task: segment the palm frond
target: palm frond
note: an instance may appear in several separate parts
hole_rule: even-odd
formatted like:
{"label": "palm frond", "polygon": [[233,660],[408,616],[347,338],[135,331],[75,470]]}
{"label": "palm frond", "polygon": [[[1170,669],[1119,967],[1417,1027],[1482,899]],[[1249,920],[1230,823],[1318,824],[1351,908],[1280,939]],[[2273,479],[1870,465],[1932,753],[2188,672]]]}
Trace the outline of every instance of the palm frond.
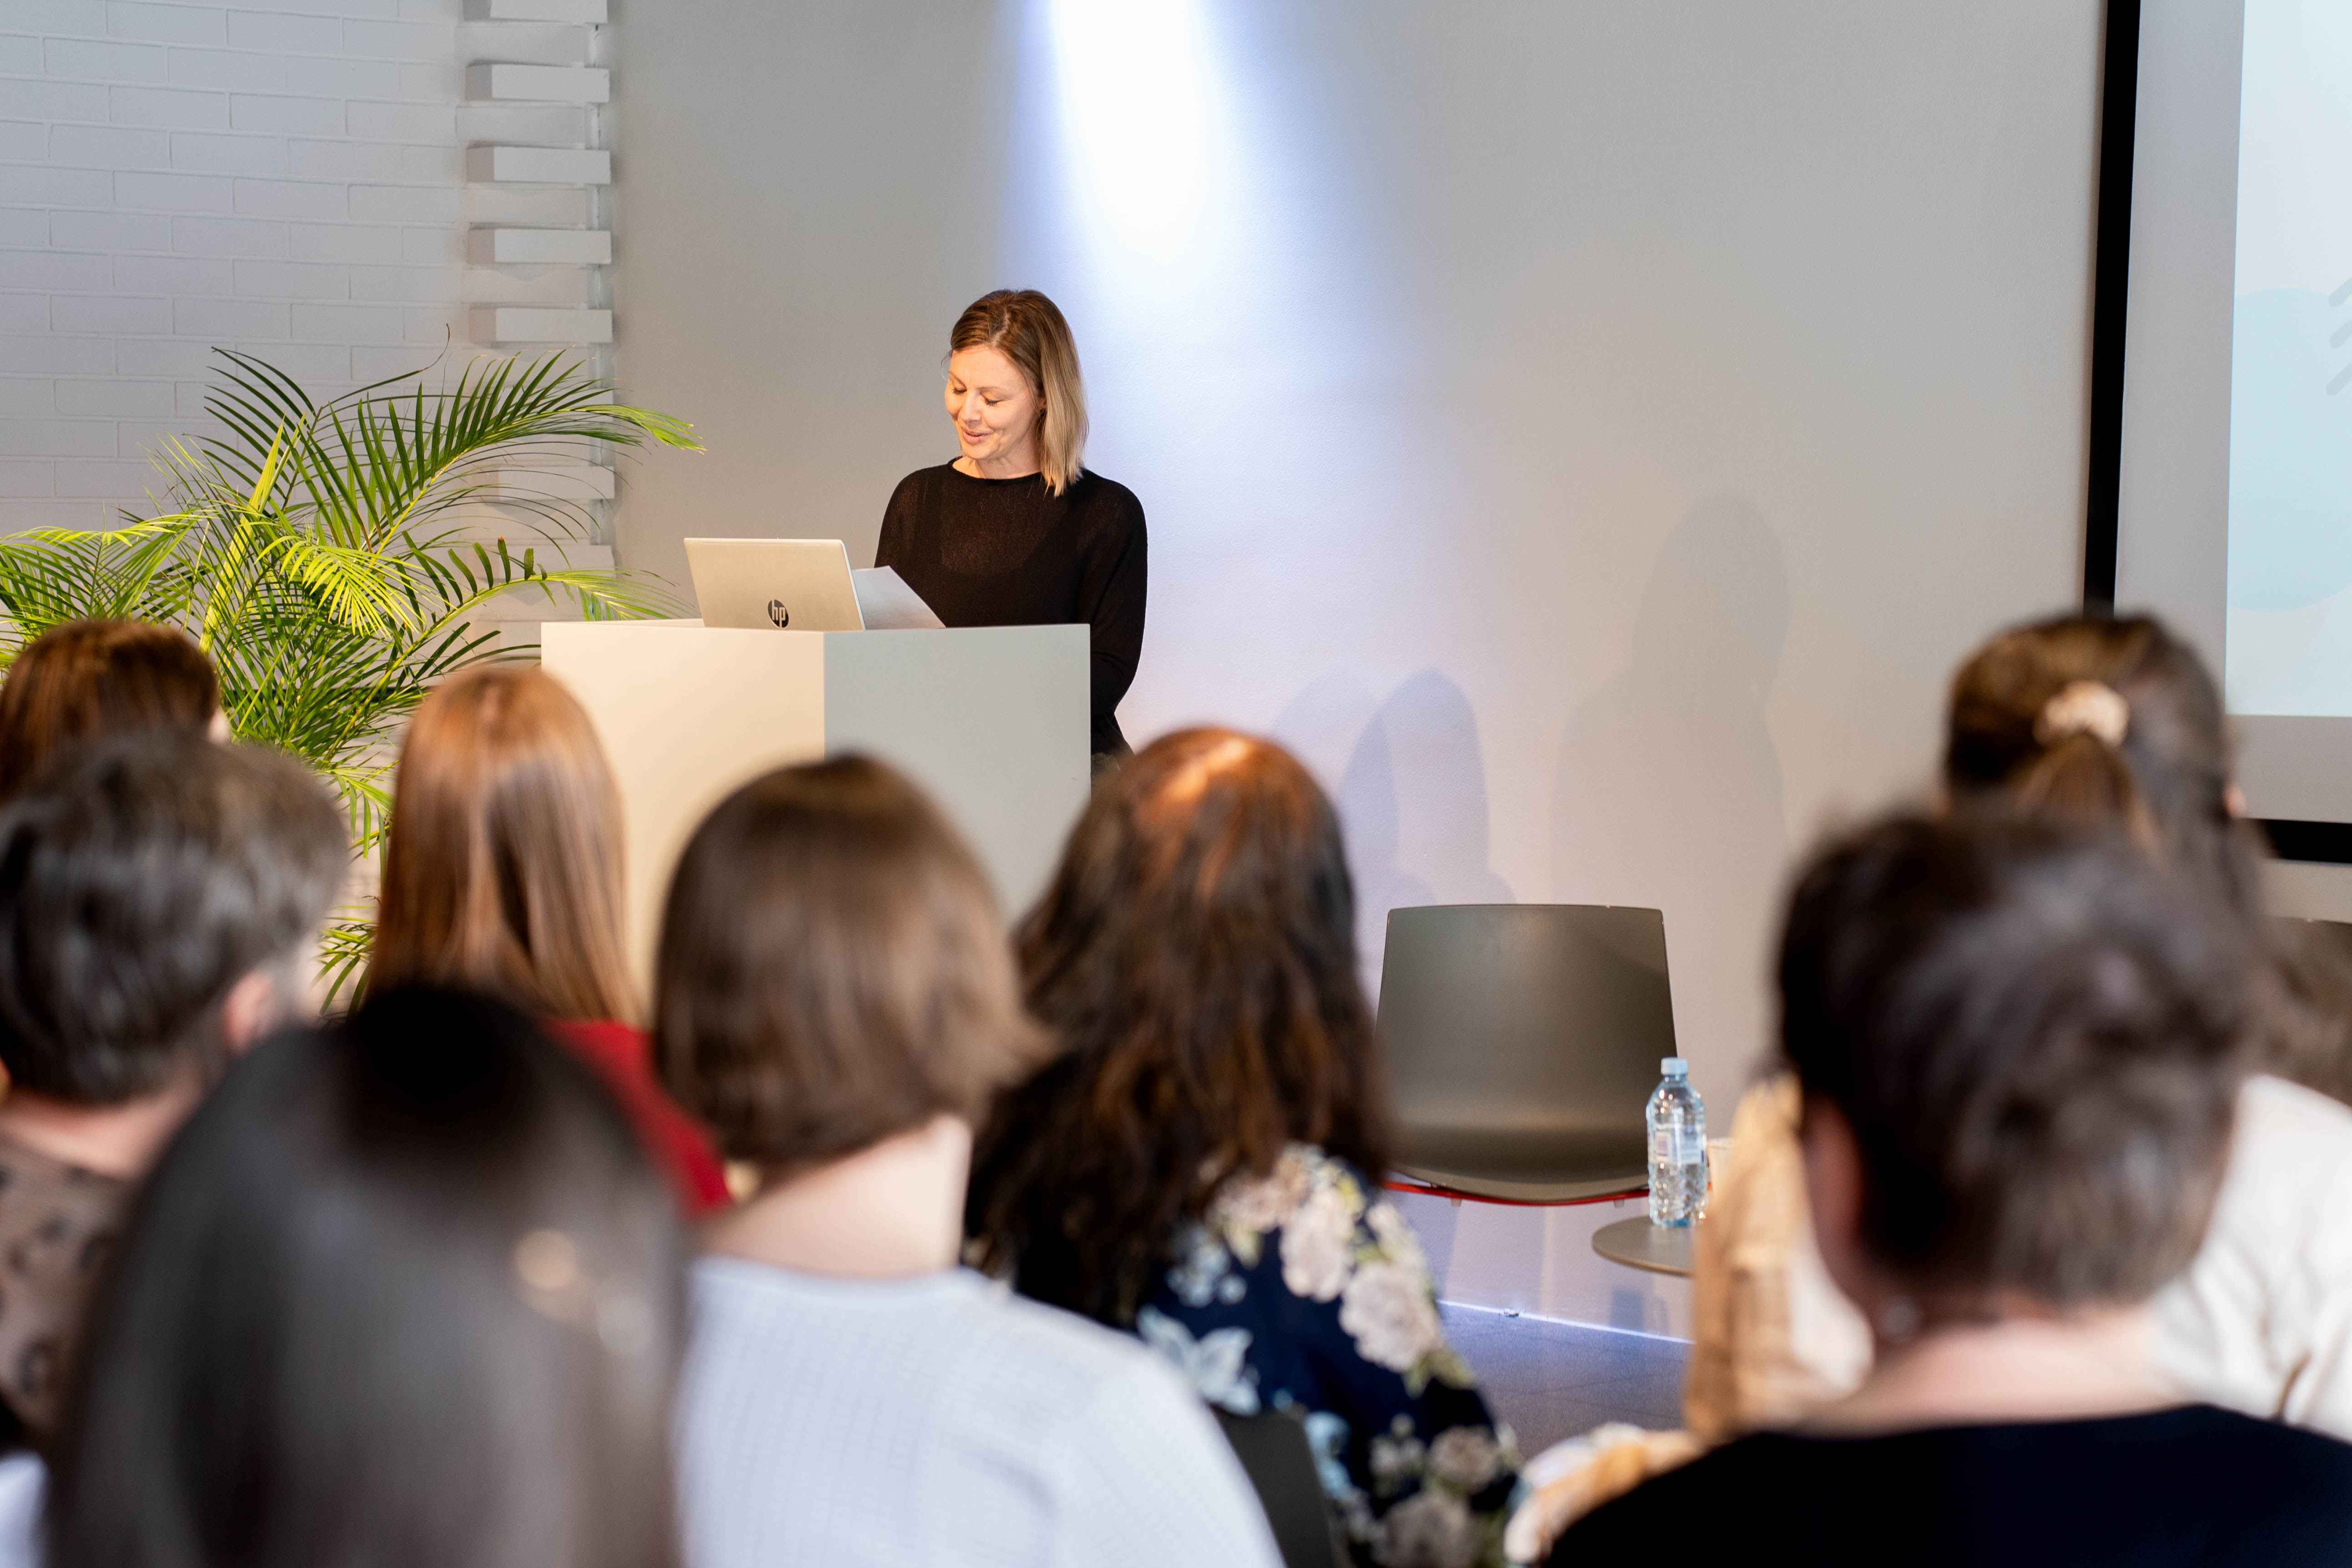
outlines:
{"label": "palm frond", "polygon": [[341,1006],[355,1006],[360,1000],[373,934],[373,909],[331,921],[320,933],[319,978],[323,985],[324,1010],[333,1012]]}
{"label": "palm frond", "polygon": [[455,385],[428,393],[423,374],[394,394],[383,383],[316,405],[281,374],[250,356],[221,350],[229,367],[206,405],[232,434],[215,442],[224,468],[257,483],[267,475],[267,442],[284,437],[289,443],[286,508],[313,513],[312,530],[350,546],[368,546],[481,494],[491,468],[587,442],[627,448],[651,442],[699,451],[690,425],[667,415],[613,401],[609,386],[563,357],[482,359],[460,369]]}
{"label": "palm frond", "polygon": [[265,547],[277,558],[272,564],[290,581],[310,593],[338,622],[356,631],[381,632],[395,626],[414,631],[416,625],[417,596],[411,584],[418,571],[413,561],[398,553],[322,542],[288,531],[267,540]]}
{"label": "palm frond", "polygon": [[[223,368],[205,405],[220,431],[193,447],[171,440],[154,454],[175,510],[105,531],[40,529],[0,539],[0,668],[49,626],[79,618],[144,618],[182,626],[215,659],[233,733],[306,759],[342,802],[355,858],[373,853],[388,823],[397,731],[435,684],[466,666],[519,653],[482,624],[492,600],[532,591],[598,620],[682,614],[670,586],[649,574],[570,567],[562,546],[591,535],[594,515],[578,501],[494,481],[498,472],[600,449],[618,452],[649,444],[700,450],[688,422],[614,400],[610,386],[568,357],[480,358],[428,384],[433,365],[321,401],[265,360],[219,349]],[[321,964],[336,994],[362,973],[373,911],[355,910],[329,930]],[[493,504],[522,546],[468,539],[468,520]]]}
{"label": "palm frond", "polygon": [[201,521],[187,514],[175,514],[103,531],[43,528],[0,539],[0,608],[8,622],[7,635],[0,639],[0,663],[12,662],[16,649],[50,627],[72,620],[90,618],[176,619],[194,591],[193,576],[177,559],[184,539]]}

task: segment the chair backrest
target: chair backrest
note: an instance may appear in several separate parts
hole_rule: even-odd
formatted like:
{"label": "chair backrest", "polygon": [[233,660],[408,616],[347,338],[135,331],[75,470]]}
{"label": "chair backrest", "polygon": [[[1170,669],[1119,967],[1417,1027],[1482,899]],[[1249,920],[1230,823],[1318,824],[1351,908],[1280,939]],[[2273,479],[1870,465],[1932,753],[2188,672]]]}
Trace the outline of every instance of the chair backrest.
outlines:
{"label": "chair backrest", "polygon": [[1302,1422],[1283,1411],[1267,1411],[1245,1417],[1212,1405],[1214,1415],[1259,1497],[1286,1568],[1347,1568],[1348,1555]]}
{"label": "chair backrest", "polygon": [[2326,942],[2342,948],[2352,949],[2352,922],[2311,917],[2273,916],[2273,923],[2291,935],[2307,937],[2313,940]]}
{"label": "chair backrest", "polygon": [[2273,933],[2290,989],[2301,1001],[2291,1012],[2294,1022],[2274,1043],[2283,1052],[2267,1064],[2267,1068],[2340,1099],[2352,1096],[2352,923],[2317,918],[2273,917]]}
{"label": "chair backrest", "polygon": [[1537,1187],[1570,1183],[1598,1190],[1646,1178],[1643,1110],[1664,1057],[1676,1054],[1663,918],[1656,910],[1624,907],[1524,904],[1399,908],[1390,913],[1378,1018],[1401,1136],[1398,1166],[1409,1173],[1475,1192],[1448,1175]]}
{"label": "chair backrest", "polygon": [[2299,980],[2298,988],[2323,1011],[2330,1015],[2352,1014],[2352,923],[2315,918],[2273,916],[2273,936],[2281,954]]}

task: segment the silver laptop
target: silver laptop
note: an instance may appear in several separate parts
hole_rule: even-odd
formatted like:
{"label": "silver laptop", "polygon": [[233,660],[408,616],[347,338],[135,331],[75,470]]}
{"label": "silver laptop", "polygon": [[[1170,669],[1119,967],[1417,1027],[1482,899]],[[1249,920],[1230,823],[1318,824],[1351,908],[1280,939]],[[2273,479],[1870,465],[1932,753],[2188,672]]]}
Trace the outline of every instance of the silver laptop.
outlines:
{"label": "silver laptop", "polygon": [[688,538],[684,542],[704,625],[710,627],[827,632],[940,627],[940,620],[891,568],[853,573],[842,541]]}

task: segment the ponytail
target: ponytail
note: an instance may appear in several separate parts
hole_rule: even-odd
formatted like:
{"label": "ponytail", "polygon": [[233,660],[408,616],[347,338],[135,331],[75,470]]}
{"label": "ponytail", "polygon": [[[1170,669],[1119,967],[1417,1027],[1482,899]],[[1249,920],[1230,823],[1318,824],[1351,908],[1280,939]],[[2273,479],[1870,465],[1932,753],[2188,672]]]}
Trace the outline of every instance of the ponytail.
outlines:
{"label": "ponytail", "polygon": [[2065,683],[2041,704],[2032,720],[2032,732],[2038,748],[2015,764],[2006,787],[2011,801],[2028,815],[2075,828],[2123,827],[2142,848],[2155,854],[2159,849],[2156,826],[2123,747],[2132,730],[2131,704],[2115,687],[2100,679],[2077,679]]}
{"label": "ponytail", "polygon": [[2136,783],[2131,766],[2117,748],[2085,730],[2064,736],[2022,763],[2010,780],[2008,794],[2017,808],[2029,816],[2074,828],[2096,829],[2122,826],[2141,847],[2154,854],[2159,847],[2154,821]]}
{"label": "ponytail", "polygon": [[2016,811],[2078,828],[2123,829],[2159,861],[2205,886],[2244,922],[2251,941],[2263,953],[2263,1052],[2269,1068],[2352,1104],[2352,954],[2326,951],[2323,939],[2306,931],[2289,942],[2265,916],[2257,838],[2227,803],[2232,753],[2221,689],[2194,651],[2151,617],[2068,615],[2009,630],[1978,650],[1954,675],[1948,716],[1943,780],[1955,807]]}

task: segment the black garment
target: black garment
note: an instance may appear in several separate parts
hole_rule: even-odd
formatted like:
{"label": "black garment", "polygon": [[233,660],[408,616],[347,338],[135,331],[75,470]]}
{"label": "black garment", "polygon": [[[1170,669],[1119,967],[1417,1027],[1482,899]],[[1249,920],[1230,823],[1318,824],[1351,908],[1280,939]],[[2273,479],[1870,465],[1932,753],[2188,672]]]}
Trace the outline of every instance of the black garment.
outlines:
{"label": "black garment", "polygon": [[2092,1420],[1951,1427],[1861,1439],[1759,1436],[1734,1442],[1601,1508],[1567,1531],[1550,1557],[1551,1568],[1649,1562],[1801,1563],[1812,1568],[1900,1563],[1925,1568],[2183,1568],[2193,1565],[2352,1563],[2352,1447],[2316,1434],[2202,1405]]}
{"label": "black garment", "polygon": [[1091,630],[1092,752],[1118,755],[1129,751],[1115,713],[1135,674],[1144,635],[1148,545],[1143,511],[1132,492],[1114,481],[1086,472],[1058,498],[1049,492],[1042,475],[1003,480],[971,478],[948,465],[916,471],[900,481],[886,510],[875,564],[893,567],[950,627],[1085,623]]}

